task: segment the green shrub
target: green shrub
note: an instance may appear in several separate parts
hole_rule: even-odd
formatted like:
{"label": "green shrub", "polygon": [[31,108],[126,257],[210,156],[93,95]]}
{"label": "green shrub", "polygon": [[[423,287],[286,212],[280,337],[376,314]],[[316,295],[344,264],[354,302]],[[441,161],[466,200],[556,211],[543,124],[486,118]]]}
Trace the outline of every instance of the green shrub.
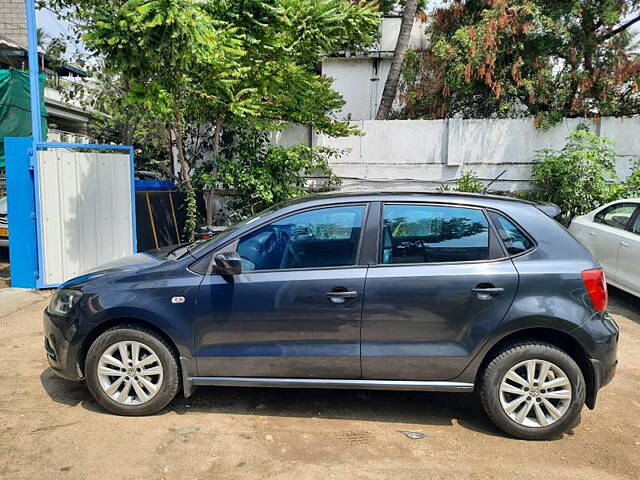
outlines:
{"label": "green shrub", "polygon": [[614,199],[623,198],[640,197],[640,160],[636,160],[633,165],[631,174],[630,174],[625,181],[620,184],[620,188],[618,196]]}
{"label": "green shrub", "polygon": [[560,150],[542,150],[537,153],[537,163],[533,166],[532,178],[538,190],[537,196],[540,201],[555,203],[562,209],[564,219],[567,224],[573,216],[584,214],[610,200],[613,192],[611,181],[618,182],[615,170],[616,154],[611,140],[602,138],[582,127],[568,135],[566,145]]}
{"label": "green shrub", "polygon": [[460,192],[479,193],[484,187],[483,183],[479,179],[473,170],[469,172],[464,172],[461,176],[457,181],[457,185],[455,190]]}
{"label": "green shrub", "polygon": [[303,145],[284,147],[269,144],[265,136],[245,134],[237,136],[228,156],[221,156],[209,162],[204,162],[195,169],[194,186],[203,193],[212,188],[230,198],[227,204],[227,216],[233,216],[228,220],[235,220],[254,214],[275,204],[310,192],[327,191],[339,187],[340,179],[332,172],[328,159],[342,155],[341,151],[326,147],[311,147]]}
{"label": "green shrub", "polygon": [[443,184],[438,187],[437,190],[443,192],[452,191],[474,193],[479,193],[484,187],[483,183],[479,179],[473,170],[468,172],[464,172],[456,182],[455,187],[447,184]]}

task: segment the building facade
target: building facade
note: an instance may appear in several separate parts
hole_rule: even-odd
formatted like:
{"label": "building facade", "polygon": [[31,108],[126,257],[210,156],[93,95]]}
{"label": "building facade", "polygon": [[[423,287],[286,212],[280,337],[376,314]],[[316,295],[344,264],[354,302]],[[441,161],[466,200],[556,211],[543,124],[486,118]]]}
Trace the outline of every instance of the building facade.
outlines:
{"label": "building facade", "polygon": [[[378,41],[368,51],[358,52],[342,52],[325,57],[322,64],[322,73],[334,80],[334,87],[343,97],[346,103],[342,109],[336,113],[337,117],[343,119],[349,117],[353,120],[366,120],[375,119],[384,87],[390,68],[401,24],[401,16],[387,16],[381,22]],[[420,16],[414,23],[410,41],[410,48],[425,48],[427,44],[427,38],[424,32],[426,25]]]}
{"label": "building facade", "polygon": [[0,0],[0,33],[6,40],[26,48],[27,43],[26,22],[26,16],[24,0]]}

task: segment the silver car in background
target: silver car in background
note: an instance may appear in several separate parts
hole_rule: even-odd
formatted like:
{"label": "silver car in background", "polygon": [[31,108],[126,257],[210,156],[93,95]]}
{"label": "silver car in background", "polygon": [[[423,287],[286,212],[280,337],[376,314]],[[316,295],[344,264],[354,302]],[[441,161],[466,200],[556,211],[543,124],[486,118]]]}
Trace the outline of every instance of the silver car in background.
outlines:
{"label": "silver car in background", "polygon": [[585,215],[574,218],[568,230],[594,255],[605,271],[608,283],[627,292],[640,297],[640,198],[615,201],[600,207]]}

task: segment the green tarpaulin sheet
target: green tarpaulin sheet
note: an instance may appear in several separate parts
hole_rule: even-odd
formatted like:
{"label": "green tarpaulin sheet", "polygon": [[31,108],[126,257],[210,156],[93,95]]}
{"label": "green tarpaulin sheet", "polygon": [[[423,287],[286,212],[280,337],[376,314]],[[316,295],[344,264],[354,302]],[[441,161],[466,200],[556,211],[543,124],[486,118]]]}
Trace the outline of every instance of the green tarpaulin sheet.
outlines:
{"label": "green tarpaulin sheet", "polygon": [[[32,137],[30,100],[29,77],[28,72],[16,69],[8,70],[0,70],[0,168],[4,167],[5,163],[4,137]],[[40,74],[40,88],[42,132],[43,139],[46,139],[47,131],[47,114],[44,102],[44,87],[46,79],[44,74]]]}

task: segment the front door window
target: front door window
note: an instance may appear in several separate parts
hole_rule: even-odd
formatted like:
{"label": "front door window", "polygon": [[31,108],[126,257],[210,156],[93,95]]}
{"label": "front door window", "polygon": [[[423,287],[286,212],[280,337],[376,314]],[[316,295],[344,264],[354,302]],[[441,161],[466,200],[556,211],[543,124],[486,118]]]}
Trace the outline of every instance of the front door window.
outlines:
{"label": "front door window", "polygon": [[249,234],[241,239],[236,250],[243,260],[243,272],[271,270],[349,266],[356,264],[356,257],[365,210],[365,206],[357,205],[317,209],[292,215],[276,221]]}

